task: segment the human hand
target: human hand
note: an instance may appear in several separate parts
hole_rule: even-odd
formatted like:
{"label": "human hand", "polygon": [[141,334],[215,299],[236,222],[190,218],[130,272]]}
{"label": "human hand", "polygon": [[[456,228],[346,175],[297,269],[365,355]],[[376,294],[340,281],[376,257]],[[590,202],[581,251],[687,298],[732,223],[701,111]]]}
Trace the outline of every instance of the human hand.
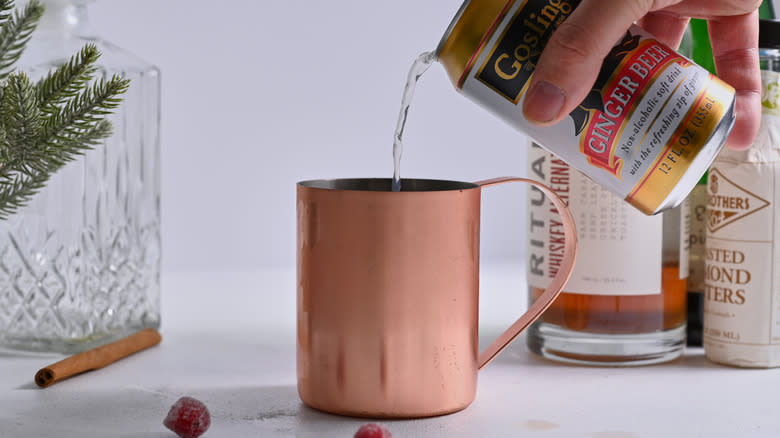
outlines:
{"label": "human hand", "polygon": [[749,147],[756,135],[760,122],[761,83],[758,56],[758,10],[761,0],[583,0],[580,4],[553,34],[542,53],[528,89],[523,108],[526,118],[534,123],[545,126],[555,124],[565,117],[583,101],[597,78],[604,58],[635,21],[648,32],[672,47],[679,46],[690,17],[707,19],[716,69],[719,77],[736,89],[736,123],[726,145],[733,149],[744,149]]}

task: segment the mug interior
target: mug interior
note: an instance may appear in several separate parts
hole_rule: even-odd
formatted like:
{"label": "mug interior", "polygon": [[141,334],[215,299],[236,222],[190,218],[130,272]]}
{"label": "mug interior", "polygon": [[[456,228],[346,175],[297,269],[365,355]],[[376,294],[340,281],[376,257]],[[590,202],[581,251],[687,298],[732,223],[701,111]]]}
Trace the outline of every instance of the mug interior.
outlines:
{"label": "mug interior", "polygon": [[[392,178],[354,178],[348,179],[312,180],[297,183],[305,187],[321,189],[334,190],[365,191],[375,191],[388,192],[392,191]],[[456,181],[424,179],[401,179],[401,192],[418,192],[439,191],[460,190],[478,188],[478,184]]]}

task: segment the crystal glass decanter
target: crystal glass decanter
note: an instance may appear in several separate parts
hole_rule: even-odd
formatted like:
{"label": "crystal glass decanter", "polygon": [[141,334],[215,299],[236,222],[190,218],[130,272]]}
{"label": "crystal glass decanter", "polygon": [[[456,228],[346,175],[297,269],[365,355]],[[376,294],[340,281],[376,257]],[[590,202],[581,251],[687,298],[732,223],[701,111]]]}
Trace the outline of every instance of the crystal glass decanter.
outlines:
{"label": "crystal glass decanter", "polygon": [[28,205],[0,224],[0,349],[71,353],[88,349],[146,327],[158,327],[160,322],[160,150],[159,133],[160,111],[160,74],[158,69],[123,50],[90,34],[87,24],[87,0],[43,0],[46,11],[18,67],[36,80],[66,61],[86,43],[95,43],[101,52],[98,77],[119,74],[132,80],[122,104],[110,119],[114,128],[113,136],[78,160],[67,164]]}

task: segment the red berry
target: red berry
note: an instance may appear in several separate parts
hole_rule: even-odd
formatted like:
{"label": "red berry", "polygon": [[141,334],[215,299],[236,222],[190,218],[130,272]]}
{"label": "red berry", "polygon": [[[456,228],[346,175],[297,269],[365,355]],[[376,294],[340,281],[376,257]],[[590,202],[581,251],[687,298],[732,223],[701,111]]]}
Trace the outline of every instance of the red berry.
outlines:
{"label": "red berry", "polygon": [[392,438],[391,432],[383,426],[375,423],[369,423],[361,426],[355,434],[353,438]]}
{"label": "red berry", "polygon": [[206,406],[198,400],[191,397],[184,397],[180,398],[171,408],[163,423],[168,428],[182,438],[196,438],[203,434],[210,427],[210,415]]}

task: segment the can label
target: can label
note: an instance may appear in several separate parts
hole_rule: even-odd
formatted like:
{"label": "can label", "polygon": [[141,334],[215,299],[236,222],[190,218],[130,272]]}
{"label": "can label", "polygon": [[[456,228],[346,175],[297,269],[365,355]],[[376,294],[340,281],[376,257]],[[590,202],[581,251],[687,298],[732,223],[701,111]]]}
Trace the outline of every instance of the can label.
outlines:
{"label": "can label", "polygon": [[513,19],[507,23],[476,75],[479,80],[513,103],[517,103],[530,79],[543,48],[556,28],[567,18],[574,8],[568,1],[529,1],[515,12]]}
{"label": "can label", "polygon": [[523,100],[542,50],[557,27],[571,14],[578,2],[561,0],[527,0],[509,2],[467,65],[457,84],[460,90],[600,184],[646,213],[656,213],[721,124],[733,101],[733,89],[703,69],[658,41],[637,26],[632,26],[607,56],[595,83],[584,101],[563,121],[551,127],[540,127],[525,121],[522,112]]}

